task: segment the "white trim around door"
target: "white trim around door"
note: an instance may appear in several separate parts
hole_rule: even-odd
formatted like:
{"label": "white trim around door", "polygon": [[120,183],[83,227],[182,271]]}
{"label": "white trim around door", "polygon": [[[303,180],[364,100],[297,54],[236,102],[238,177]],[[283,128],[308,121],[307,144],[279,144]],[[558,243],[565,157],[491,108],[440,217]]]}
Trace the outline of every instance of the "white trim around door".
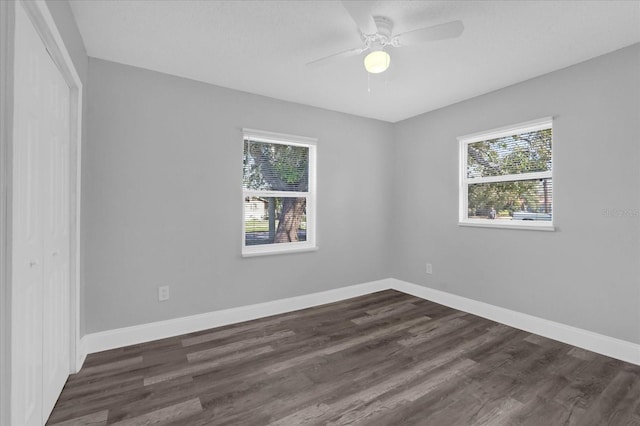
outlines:
{"label": "white trim around door", "polygon": [[9,302],[11,298],[10,279],[12,273],[11,268],[11,229],[12,193],[11,188],[13,168],[12,163],[13,97],[13,40],[15,3],[0,1],[0,91],[1,95],[0,100],[0,425],[8,425],[10,421],[9,413],[10,403],[10,344],[11,338],[10,329],[11,307]]}

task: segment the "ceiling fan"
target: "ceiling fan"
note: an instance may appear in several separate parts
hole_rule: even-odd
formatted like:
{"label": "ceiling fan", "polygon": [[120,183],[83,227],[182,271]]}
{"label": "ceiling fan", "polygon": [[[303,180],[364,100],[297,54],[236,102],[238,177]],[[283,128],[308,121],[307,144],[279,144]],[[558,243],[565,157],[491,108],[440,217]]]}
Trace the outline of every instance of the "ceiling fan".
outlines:
{"label": "ceiling fan", "polygon": [[425,42],[459,37],[465,29],[463,23],[459,20],[418,29],[399,34],[393,34],[393,23],[389,18],[382,16],[371,16],[370,11],[370,3],[365,1],[351,1],[343,0],[342,4],[357,26],[364,46],[356,47],[323,57],[307,63],[308,67],[339,58],[359,55],[365,52],[369,52],[364,59],[365,69],[370,73],[376,74],[386,71],[389,67],[391,58],[388,49],[413,45]]}

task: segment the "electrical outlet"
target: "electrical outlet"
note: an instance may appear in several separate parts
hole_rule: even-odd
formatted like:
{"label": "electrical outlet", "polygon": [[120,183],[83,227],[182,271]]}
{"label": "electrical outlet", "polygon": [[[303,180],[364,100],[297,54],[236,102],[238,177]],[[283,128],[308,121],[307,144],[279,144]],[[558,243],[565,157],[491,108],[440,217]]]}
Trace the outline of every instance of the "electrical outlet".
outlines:
{"label": "electrical outlet", "polygon": [[428,274],[432,274],[433,270],[432,272],[432,264],[430,263],[426,263],[426,273]]}
{"label": "electrical outlet", "polygon": [[169,300],[169,286],[160,286],[162,287],[158,287],[158,300],[161,301],[165,301]]}

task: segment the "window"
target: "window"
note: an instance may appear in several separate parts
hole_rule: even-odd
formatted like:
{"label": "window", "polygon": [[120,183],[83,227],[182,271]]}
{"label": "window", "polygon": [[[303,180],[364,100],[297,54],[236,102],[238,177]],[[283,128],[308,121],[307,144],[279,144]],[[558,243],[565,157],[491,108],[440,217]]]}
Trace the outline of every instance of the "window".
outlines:
{"label": "window", "polygon": [[315,175],[316,139],[253,130],[244,128],[243,175],[243,215],[242,256],[248,256],[312,250],[316,249],[315,240]]}
{"label": "window", "polygon": [[553,230],[553,204],[552,157],[552,118],[538,120],[458,138],[460,145],[460,201],[459,224],[464,225],[530,229]]}

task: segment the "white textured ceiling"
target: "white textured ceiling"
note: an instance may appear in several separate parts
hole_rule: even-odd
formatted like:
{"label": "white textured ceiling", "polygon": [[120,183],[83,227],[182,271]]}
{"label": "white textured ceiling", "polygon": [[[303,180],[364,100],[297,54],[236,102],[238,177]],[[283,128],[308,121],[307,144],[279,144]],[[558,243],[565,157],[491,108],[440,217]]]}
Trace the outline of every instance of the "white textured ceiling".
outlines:
{"label": "white textured ceiling", "polygon": [[339,1],[129,1],[71,0],[71,6],[90,56],[162,72],[266,96],[387,121],[394,122],[488,92],[604,54],[640,41],[640,1],[372,1],[372,14],[387,16],[394,22],[394,34],[455,20],[463,20],[466,29],[460,38],[393,49],[391,67],[386,73],[371,76],[369,81],[360,56],[339,60],[312,68],[305,65],[309,61],[346,49],[360,46],[360,39],[354,23]]}

